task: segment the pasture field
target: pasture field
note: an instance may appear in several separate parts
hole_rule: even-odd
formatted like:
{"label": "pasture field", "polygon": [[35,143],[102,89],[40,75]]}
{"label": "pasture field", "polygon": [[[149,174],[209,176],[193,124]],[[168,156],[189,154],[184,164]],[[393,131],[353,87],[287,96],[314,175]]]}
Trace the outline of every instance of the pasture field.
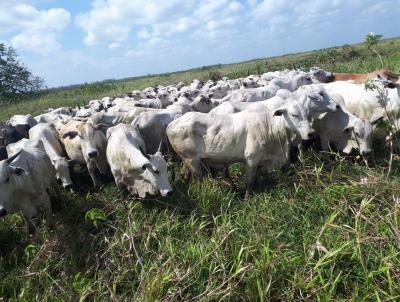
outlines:
{"label": "pasture field", "polygon": [[[103,187],[97,192],[92,192],[87,172],[77,169],[73,175],[77,187],[74,193],[60,189],[54,192],[53,202],[56,225],[53,231],[46,229],[42,215],[35,220],[39,230],[33,239],[26,235],[23,219],[20,215],[11,215],[0,221],[0,301],[353,301],[400,301],[400,172],[399,157],[395,155],[392,170],[388,176],[388,151],[378,147],[368,166],[356,155],[344,157],[331,153],[324,157],[310,149],[286,171],[278,171],[261,176],[249,201],[243,201],[245,187],[242,167],[236,164],[230,168],[231,179],[208,177],[203,184],[185,181],[179,175],[179,164],[174,162],[169,165],[175,194],[169,198],[153,197],[142,200],[121,193],[111,181],[105,179]],[[8,114],[23,113],[37,113],[48,107],[70,106],[100,97],[117,95],[127,91],[157,84],[170,84],[195,78],[206,79],[217,72],[232,78],[273,69],[320,66],[332,71],[366,72],[379,68],[379,62],[362,44],[289,56],[200,69],[164,75],[93,84],[45,92],[31,99],[1,107],[0,120],[6,119]],[[378,48],[385,60],[386,67],[400,73],[400,39],[382,41]]]}

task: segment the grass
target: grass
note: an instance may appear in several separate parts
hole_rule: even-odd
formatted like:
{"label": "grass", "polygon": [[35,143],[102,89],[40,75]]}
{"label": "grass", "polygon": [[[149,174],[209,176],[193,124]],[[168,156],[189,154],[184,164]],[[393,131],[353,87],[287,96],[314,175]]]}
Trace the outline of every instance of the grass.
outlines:
{"label": "grass", "polygon": [[[47,230],[41,216],[36,219],[38,230],[36,238],[27,238],[21,215],[10,215],[0,222],[0,296],[6,301],[252,301],[396,301],[400,299],[400,165],[396,158],[391,175],[387,176],[387,154],[382,154],[367,168],[362,161],[350,157],[346,159],[336,155],[324,160],[310,149],[303,159],[291,165],[288,172],[277,171],[261,177],[250,201],[242,201],[245,189],[242,166],[238,165],[231,167],[231,180],[207,178],[203,184],[185,181],[179,177],[179,165],[172,163],[170,173],[176,175],[173,185],[176,190],[174,196],[164,199],[156,197],[142,200],[122,194],[112,183],[106,182],[99,192],[91,192],[88,174],[80,170],[74,171],[78,186],[74,194],[62,190],[53,199],[56,227],[51,231]],[[81,88],[50,93],[37,100],[20,104],[22,110],[34,106],[61,105],[56,102],[61,95]],[[393,69],[400,71],[400,54],[386,50]],[[171,83],[182,77],[189,79],[196,71],[170,76]],[[95,98],[97,92],[84,92],[78,97]],[[138,80],[142,86],[151,85],[152,77]],[[349,63],[352,71],[364,71]],[[121,89],[122,82],[110,84]],[[346,67],[337,63],[338,70]],[[124,90],[140,87],[131,85]],[[102,96],[112,92],[104,90]]]}

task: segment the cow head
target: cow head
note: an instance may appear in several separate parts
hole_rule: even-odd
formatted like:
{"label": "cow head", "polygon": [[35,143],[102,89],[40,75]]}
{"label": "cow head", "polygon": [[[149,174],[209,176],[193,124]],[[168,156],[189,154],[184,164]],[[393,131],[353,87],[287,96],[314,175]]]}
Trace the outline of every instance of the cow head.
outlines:
{"label": "cow head", "polygon": [[382,73],[383,74],[379,74],[378,72],[374,81],[380,82],[383,86],[383,87],[388,88],[396,88],[400,86],[400,80],[398,83],[395,78],[393,78],[389,77]]}
{"label": "cow head", "polygon": [[311,125],[310,121],[307,113],[299,102],[294,101],[290,101],[280,108],[276,109],[273,114],[275,116],[283,116],[286,124],[286,128],[292,131],[301,137],[301,139],[306,140],[312,138],[315,132]]}
{"label": "cow head", "polygon": [[156,154],[148,156],[148,161],[142,165],[142,170],[141,177],[147,182],[151,184],[155,189],[157,191],[163,196],[170,196],[173,192],[170,184],[168,178],[167,168],[167,164],[161,153],[157,152]]}
{"label": "cow head", "polygon": [[78,136],[81,141],[81,146],[83,155],[86,161],[97,158],[100,153],[98,146],[105,142],[105,137],[101,130],[101,125],[94,126],[89,123],[84,122],[79,125],[75,131],[70,131],[66,132],[63,136],[64,139],[74,139]]}
{"label": "cow head", "polygon": [[310,73],[315,83],[328,83],[333,81],[334,80],[334,76],[332,72],[328,72],[318,67],[313,67],[312,69],[311,67]]}
{"label": "cow head", "polygon": [[374,118],[369,121],[361,119],[354,117],[349,120],[349,125],[342,131],[346,134],[351,138],[347,143],[346,147],[344,148],[343,152],[349,154],[353,148],[358,150],[363,156],[371,152],[372,148],[373,126],[379,122],[383,117]]}
{"label": "cow head", "polygon": [[157,95],[157,97],[161,100],[168,100],[169,96],[169,93],[167,91],[163,90],[161,91],[159,91]]}
{"label": "cow head", "polygon": [[27,172],[23,169],[18,167],[10,166],[11,163],[20,155],[21,151],[20,151],[14,155],[6,160],[0,161],[0,217],[7,215],[9,213],[14,212],[10,204],[10,198],[14,193],[15,190],[20,186],[24,184],[24,182],[18,179]]}
{"label": "cow head", "polygon": [[304,86],[293,94],[294,98],[300,102],[309,114],[311,119],[320,119],[328,112],[336,112],[340,107],[342,97],[338,95],[338,96],[334,98],[329,96],[323,88],[319,87],[308,86]]}
{"label": "cow head", "polygon": [[225,97],[230,89],[230,87],[226,84],[216,84],[215,86],[209,87],[211,88],[207,91],[212,94],[214,98],[221,98]]}
{"label": "cow head", "polygon": [[208,95],[200,94],[191,104],[191,106],[193,110],[198,112],[207,113],[216,106]]}
{"label": "cow head", "polygon": [[63,188],[67,188],[71,187],[73,183],[72,182],[70,177],[69,162],[66,158],[62,157],[58,157],[58,158],[52,160],[53,165],[55,168],[56,174],[56,178],[61,181]]}
{"label": "cow head", "polygon": [[254,88],[258,87],[257,80],[258,80],[258,76],[257,78],[253,76],[249,76],[243,80],[242,85],[245,88]]}

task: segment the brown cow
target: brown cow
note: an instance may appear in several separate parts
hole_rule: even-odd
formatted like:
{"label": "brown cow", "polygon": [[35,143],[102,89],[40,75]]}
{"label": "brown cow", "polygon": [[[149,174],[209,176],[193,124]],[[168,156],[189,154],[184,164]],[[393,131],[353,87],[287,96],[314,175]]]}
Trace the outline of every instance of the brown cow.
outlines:
{"label": "brown cow", "polygon": [[372,80],[378,78],[385,79],[394,84],[391,86],[396,86],[396,84],[400,84],[400,74],[397,74],[385,69],[381,69],[373,72],[360,74],[354,73],[334,73],[333,76],[332,82],[337,81],[346,81],[350,80],[354,81],[359,84],[361,84],[368,80]]}

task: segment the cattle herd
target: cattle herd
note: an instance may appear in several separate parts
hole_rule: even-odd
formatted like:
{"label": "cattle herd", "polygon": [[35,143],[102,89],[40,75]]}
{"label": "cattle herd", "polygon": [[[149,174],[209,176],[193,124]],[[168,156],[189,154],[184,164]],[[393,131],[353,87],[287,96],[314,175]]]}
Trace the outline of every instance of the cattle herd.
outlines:
{"label": "cattle herd", "polygon": [[[364,155],[372,151],[372,138],[384,141],[389,135],[374,125],[382,119],[396,123],[400,112],[400,87],[399,75],[386,70],[381,70],[367,74],[335,74],[316,67],[307,72],[300,70],[284,70],[232,80],[227,78],[204,82],[195,79],[188,85],[182,82],[175,85],[150,87],[140,91],[134,91],[115,98],[105,97],[100,100],[91,100],[86,107],[49,109],[39,116],[16,115],[0,125],[0,216],[21,211],[26,221],[28,232],[32,233],[35,229],[32,219],[40,210],[44,210],[51,219],[49,188],[59,181],[65,189],[74,187],[70,174],[72,165],[81,165],[86,167],[95,188],[100,186],[99,174],[112,174],[117,185],[140,197],[158,194],[169,197],[173,192],[168,176],[168,166],[163,154],[182,161],[181,173],[185,177],[192,177],[201,180],[205,170],[227,173],[228,165],[239,162],[245,164],[246,198],[251,194],[252,185],[258,171],[269,171],[283,167],[290,163],[290,150],[293,146],[301,150],[303,140],[320,139],[322,151],[333,147],[337,150],[346,153],[356,150]],[[375,90],[366,90],[364,83],[367,79],[375,82]]]}

